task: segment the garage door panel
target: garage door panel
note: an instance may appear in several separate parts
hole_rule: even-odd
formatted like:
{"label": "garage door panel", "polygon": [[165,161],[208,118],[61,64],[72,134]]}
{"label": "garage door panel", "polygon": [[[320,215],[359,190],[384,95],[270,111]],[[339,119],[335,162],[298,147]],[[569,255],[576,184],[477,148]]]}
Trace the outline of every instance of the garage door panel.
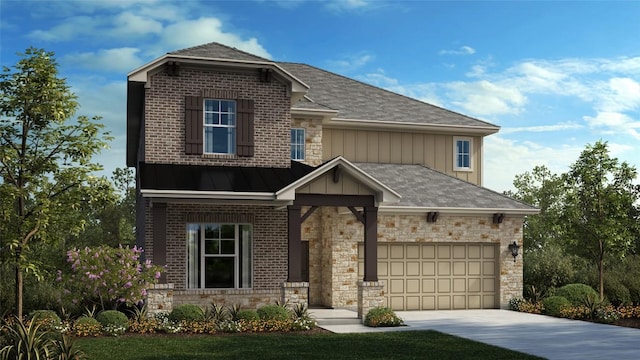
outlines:
{"label": "garage door panel", "polygon": [[482,299],[480,295],[469,295],[468,297],[467,295],[468,304],[468,308],[471,309],[481,309],[482,307]]}
{"label": "garage door panel", "polygon": [[455,259],[465,259],[466,257],[466,246],[464,245],[454,245],[452,250],[454,260]]}
{"label": "garage door panel", "polygon": [[420,246],[418,245],[407,245],[406,248],[406,258],[409,259],[420,259]]}
{"label": "garage door panel", "polygon": [[453,298],[453,308],[456,309],[466,309],[466,296],[464,295],[454,295]]}
{"label": "garage door panel", "polygon": [[389,288],[389,293],[392,294],[402,294],[405,292],[404,289],[404,280],[402,279],[391,279],[389,283],[390,283]]}
{"label": "garage door panel", "polygon": [[445,295],[441,295],[437,297],[438,304],[437,308],[440,310],[447,310],[451,309],[451,296]]}
{"label": "garage door panel", "polygon": [[404,251],[405,249],[405,245],[399,244],[395,245],[391,245],[390,248],[390,258],[393,259],[404,259],[405,255]]}
{"label": "garage door panel", "polygon": [[467,253],[468,255],[468,259],[480,259],[481,257],[481,245],[468,245]]}
{"label": "garage door panel", "polygon": [[437,248],[437,257],[440,259],[449,259],[451,256],[451,246],[449,245],[438,245]]}
{"label": "garage door panel", "polygon": [[467,291],[466,280],[467,279],[461,278],[456,278],[458,279],[453,279],[453,292],[456,293],[464,293]]}
{"label": "garage door panel", "polygon": [[434,293],[436,292],[435,279],[423,279],[422,281],[423,287],[422,291],[425,293]]}
{"label": "garage door panel", "polygon": [[491,245],[483,245],[483,259],[494,259],[495,257],[495,246]]}
{"label": "garage door panel", "polygon": [[406,299],[406,310],[420,310],[420,297],[418,296],[407,296]]}
{"label": "garage door panel", "polygon": [[486,276],[491,276],[495,275],[495,262],[491,261],[486,261],[482,263],[483,267],[483,275]]}
{"label": "garage door panel", "polygon": [[420,274],[420,262],[416,261],[411,261],[406,263],[406,272],[407,276],[419,276]]}
{"label": "garage door panel", "polygon": [[420,293],[420,280],[418,279],[407,279],[406,282],[406,292],[409,293]]}
{"label": "garage door panel", "polygon": [[398,261],[395,261],[391,262],[391,271],[390,275],[393,276],[404,276],[404,269],[405,263],[403,262]]}
{"label": "garage door panel", "polygon": [[468,275],[474,276],[478,276],[481,275],[482,263],[479,261],[469,261],[468,264]]}
{"label": "garage door panel", "polygon": [[434,296],[423,296],[422,299],[422,309],[425,310],[435,310],[436,308],[436,297]]}
{"label": "garage door panel", "polygon": [[[386,262],[378,262],[378,275],[381,276],[385,277],[389,275],[388,269],[388,265],[390,265]],[[363,267],[361,274],[364,274],[364,264]]]}
{"label": "garage door panel", "polygon": [[457,261],[453,263],[453,275],[456,276],[465,276],[466,274],[466,269],[467,265],[466,262],[462,261]]}
{"label": "garage door panel", "polygon": [[495,290],[495,282],[494,278],[486,278],[482,280],[483,284],[483,291],[486,292],[494,292]]}
{"label": "garage door panel", "polygon": [[437,279],[437,281],[438,286],[437,289],[438,293],[447,293],[451,292],[451,279],[441,278]]}
{"label": "garage door panel", "polygon": [[422,259],[434,259],[436,258],[435,253],[435,249],[436,249],[435,245],[422,245]]}
{"label": "garage door panel", "polygon": [[435,276],[436,274],[435,270],[436,266],[436,263],[432,261],[422,262],[422,275],[425,276]]}
{"label": "garage door panel", "polygon": [[438,265],[438,276],[449,276],[451,273],[451,263],[447,261],[439,261],[437,267]]}
{"label": "garage door panel", "polygon": [[402,296],[391,296],[389,297],[390,301],[390,306],[392,310],[405,310],[404,305],[404,299],[406,299]]}
{"label": "garage door panel", "polygon": [[[388,259],[388,246],[379,244],[378,247],[378,259]],[[361,253],[362,254],[364,254],[364,246]]]}
{"label": "garage door panel", "polygon": [[469,278],[468,280],[468,284],[467,291],[470,292],[481,292],[482,290],[482,280],[479,278]]}
{"label": "garage door panel", "polygon": [[485,308],[491,308],[495,307],[495,296],[491,295],[484,295],[483,298],[483,302],[482,307]]}

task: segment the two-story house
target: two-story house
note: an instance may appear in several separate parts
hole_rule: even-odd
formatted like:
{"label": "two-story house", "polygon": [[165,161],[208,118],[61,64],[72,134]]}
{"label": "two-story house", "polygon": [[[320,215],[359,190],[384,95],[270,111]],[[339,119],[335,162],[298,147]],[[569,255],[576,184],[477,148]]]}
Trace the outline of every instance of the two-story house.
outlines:
{"label": "two-story house", "polygon": [[240,304],[247,309],[276,301],[307,302],[312,306],[358,308],[360,314],[375,306],[384,305],[398,310],[429,309],[474,309],[507,307],[510,298],[522,295],[522,259],[512,255],[513,243],[522,244],[523,217],[538,210],[482,187],[483,138],[500,130],[494,125],[304,64],[275,62],[216,43],[211,43],[166,54],[128,74],[127,127],[127,165],[137,169],[137,239],[147,258],[166,268],[166,272],[147,300],[152,309],[167,309],[176,304]]}

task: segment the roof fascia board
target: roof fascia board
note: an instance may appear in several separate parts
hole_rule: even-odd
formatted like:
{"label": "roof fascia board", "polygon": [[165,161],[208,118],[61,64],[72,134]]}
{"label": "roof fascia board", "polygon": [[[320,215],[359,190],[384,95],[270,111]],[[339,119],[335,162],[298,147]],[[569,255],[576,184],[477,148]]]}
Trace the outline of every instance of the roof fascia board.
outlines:
{"label": "roof fascia board", "polygon": [[291,115],[302,116],[309,116],[322,117],[323,119],[327,119],[331,118],[331,116],[336,114],[340,111],[335,110],[315,109],[309,109],[291,108]]}
{"label": "roof fascia board", "polygon": [[304,185],[325,174],[325,173],[341,164],[347,172],[357,180],[372,188],[378,195],[376,200],[379,204],[388,203],[396,203],[401,199],[401,195],[389,187],[363,171],[341,156],[339,156],[320,166],[310,173],[275,193],[278,200],[295,200],[295,190]]}
{"label": "roof fascia board", "polygon": [[442,214],[459,215],[481,215],[499,213],[504,213],[508,215],[534,215],[539,213],[540,209],[535,208],[529,209],[497,208],[466,208],[450,207],[446,208],[434,207],[417,207],[403,206],[381,205],[378,212],[400,214],[422,214],[428,212],[438,212]]}
{"label": "roof fascia board", "polygon": [[142,189],[140,192],[144,198],[162,198],[185,199],[236,200],[257,200],[264,201],[275,200],[276,198],[274,193],[266,192],[241,192],[219,191],[204,191],[182,190],[166,190]]}
{"label": "roof fascia board", "polygon": [[501,128],[497,126],[479,126],[457,125],[435,124],[429,124],[409,122],[395,122],[375,120],[352,119],[336,118],[331,118],[324,122],[323,126],[339,128],[362,128],[365,126],[369,128],[375,128],[385,130],[396,130],[403,131],[412,130],[460,134],[467,134],[490,135],[498,132]]}
{"label": "roof fascia board", "polygon": [[273,62],[227,59],[189,56],[169,54],[165,55],[132,71],[127,75],[130,81],[148,82],[149,75],[166,63],[170,61],[179,61],[187,64],[213,66],[219,66],[241,68],[250,68],[255,69],[267,66],[275,69],[279,76],[291,84],[291,91],[295,93],[306,93],[310,87],[302,81],[281,67],[277,64]]}

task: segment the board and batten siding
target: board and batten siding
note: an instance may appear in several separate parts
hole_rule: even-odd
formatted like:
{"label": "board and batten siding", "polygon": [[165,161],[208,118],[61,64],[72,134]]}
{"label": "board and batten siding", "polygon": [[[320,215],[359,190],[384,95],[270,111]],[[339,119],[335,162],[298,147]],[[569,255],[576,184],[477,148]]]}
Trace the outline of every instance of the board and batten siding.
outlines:
{"label": "board and batten siding", "polygon": [[400,132],[345,129],[337,129],[324,127],[322,136],[323,162],[340,155],[353,162],[385,163],[400,164],[421,164],[436,170],[481,186],[482,143],[482,136],[468,136],[473,139],[472,171],[453,171],[453,135]]}

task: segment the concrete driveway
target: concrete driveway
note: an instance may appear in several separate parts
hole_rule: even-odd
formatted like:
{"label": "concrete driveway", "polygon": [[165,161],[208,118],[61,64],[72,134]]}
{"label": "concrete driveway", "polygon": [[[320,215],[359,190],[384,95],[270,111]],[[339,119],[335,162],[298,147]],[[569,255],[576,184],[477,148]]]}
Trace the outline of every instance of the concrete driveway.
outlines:
{"label": "concrete driveway", "polygon": [[396,312],[405,322],[407,326],[395,328],[368,328],[356,323],[354,312],[346,310],[318,310],[312,309],[311,312],[319,321],[320,326],[336,333],[392,331],[433,330],[550,359],[640,359],[640,329],[635,329],[536,315],[505,310],[473,310]]}

